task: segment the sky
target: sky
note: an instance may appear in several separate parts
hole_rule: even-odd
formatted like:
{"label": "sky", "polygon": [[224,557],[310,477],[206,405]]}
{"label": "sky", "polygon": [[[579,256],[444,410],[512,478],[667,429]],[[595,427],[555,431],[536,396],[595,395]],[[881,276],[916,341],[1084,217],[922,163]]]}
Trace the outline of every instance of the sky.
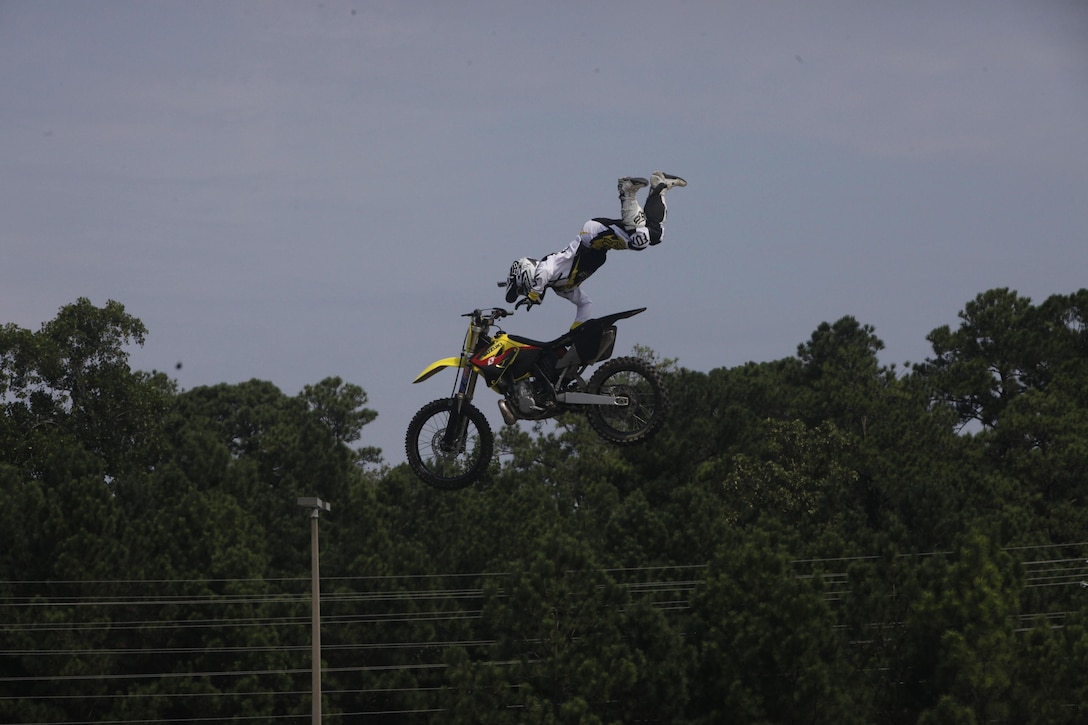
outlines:
{"label": "sky", "polygon": [[[648,312],[621,323],[617,355],[639,344],[698,372],[791,357],[819,325],[848,315],[874,327],[885,364],[923,361],[932,351],[925,338],[985,290],[1006,286],[1038,302],[1088,285],[1088,4],[1079,0],[836,1],[642,0],[428,0],[186,0],[0,0],[0,322],[35,330],[81,296],[100,306],[115,299],[149,328],[145,345],[129,348],[134,369],[165,371],[181,388],[269,380],[290,396],[331,375],[361,386],[378,416],[359,444],[381,447],[388,464],[404,462],[403,433],[415,409],[451,392],[452,373],[411,383],[429,362],[459,353],[469,310],[506,304],[498,286],[514,258],[558,252],[574,238],[587,218],[618,215],[616,178],[661,170],[685,177],[688,187],[670,191],[664,243],[641,252],[617,251],[584,286],[598,315],[645,306]],[[561,335],[574,319],[574,305],[550,294],[542,305],[503,322],[508,332],[547,340]],[[481,386],[475,402],[498,429],[497,396]]]}

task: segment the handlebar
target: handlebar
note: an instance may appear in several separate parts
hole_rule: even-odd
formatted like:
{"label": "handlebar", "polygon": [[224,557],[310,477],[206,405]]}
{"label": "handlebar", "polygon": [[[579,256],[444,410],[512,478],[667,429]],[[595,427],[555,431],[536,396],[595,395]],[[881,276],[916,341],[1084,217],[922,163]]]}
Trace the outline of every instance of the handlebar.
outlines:
{"label": "handlebar", "polygon": [[485,324],[489,326],[501,318],[514,314],[506,309],[496,307],[488,309],[476,309],[469,313],[464,313],[461,317],[471,317],[472,321],[481,324]]}

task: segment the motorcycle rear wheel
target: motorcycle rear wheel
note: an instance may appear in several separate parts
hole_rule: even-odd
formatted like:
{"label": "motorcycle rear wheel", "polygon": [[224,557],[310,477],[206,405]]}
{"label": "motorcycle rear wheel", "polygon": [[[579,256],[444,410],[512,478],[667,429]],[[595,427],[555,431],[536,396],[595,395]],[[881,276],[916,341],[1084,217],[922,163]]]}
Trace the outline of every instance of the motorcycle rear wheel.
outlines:
{"label": "motorcycle rear wheel", "polygon": [[592,406],[587,412],[588,419],[593,429],[605,440],[620,446],[631,445],[645,440],[662,426],[668,413],[670,402],[668,391],[658,370],[644,360],[634,357],[623,357],[609,360],[596,370],[588,384],[588,393],[621,396],[629,398],[626,406]]}
{"label": "motorcycle rear wheel", "polygon": [[405,442],[407,459],[411,468],[424,483],[442,490],[459,490],[470,485],[481,477],[491,462],[494,445],[494,438],[486,416],[469,402],[462,403],[464,429],[453,447],[445,447],[443,440],[456,403],[452,397],[430,401],[416,413],[408,426]]}

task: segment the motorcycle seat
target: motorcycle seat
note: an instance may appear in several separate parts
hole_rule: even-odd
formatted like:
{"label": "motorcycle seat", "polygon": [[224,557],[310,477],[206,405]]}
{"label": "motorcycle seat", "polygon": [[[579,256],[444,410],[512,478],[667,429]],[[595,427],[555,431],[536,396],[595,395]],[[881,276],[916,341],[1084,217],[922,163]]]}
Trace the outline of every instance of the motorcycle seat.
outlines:
{"label": "motorcycle seat", "polygon": [[[613,326],[617,320],[638,315],[646,310],[645,306],[603,317],[598,317],[581,323],[578,327],[568,331],[549,343],[517,335],[509,335],[510,340],[526,345],[548,349],[573,346],[576,350],[578,360],[590,363],[611,355],[611,345],[616,339],[616,332]],[[606,341],[603,349],[602,344],[605,331],[611,329],[610,340]]]}
{"label": "motorcycle seat", "polygon": [[512,334],[508,334],[508,338],[518,343],[546,349],[569,345],[575,331],[569,331],[562,336],[552,341],[540,341],[522,336]]}
{"label": "motorcycle seat", "polygon": [[583,353],[596,348],[603,330],[613,325],[620,319],[631,317],[645,311],[645,307],[588,320],[552,341],[540,341],[517,335],[509,334],[508,337],[518,343],[546,349],[550,348],[565,347],[575,343],[584,348]]}

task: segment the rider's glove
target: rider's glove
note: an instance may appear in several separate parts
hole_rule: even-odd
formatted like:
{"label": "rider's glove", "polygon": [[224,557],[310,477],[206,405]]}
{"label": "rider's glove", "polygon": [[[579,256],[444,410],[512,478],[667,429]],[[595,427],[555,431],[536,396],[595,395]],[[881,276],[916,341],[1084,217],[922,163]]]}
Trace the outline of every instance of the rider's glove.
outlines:
{"label": "rider's glove", "polygon": [[515,310],[520,306],[525,305],[527,310],[533,306],[541,303],[544,295],[543,293],[539,293],[531,289],[526,294],[526,296],[515,305]]}

